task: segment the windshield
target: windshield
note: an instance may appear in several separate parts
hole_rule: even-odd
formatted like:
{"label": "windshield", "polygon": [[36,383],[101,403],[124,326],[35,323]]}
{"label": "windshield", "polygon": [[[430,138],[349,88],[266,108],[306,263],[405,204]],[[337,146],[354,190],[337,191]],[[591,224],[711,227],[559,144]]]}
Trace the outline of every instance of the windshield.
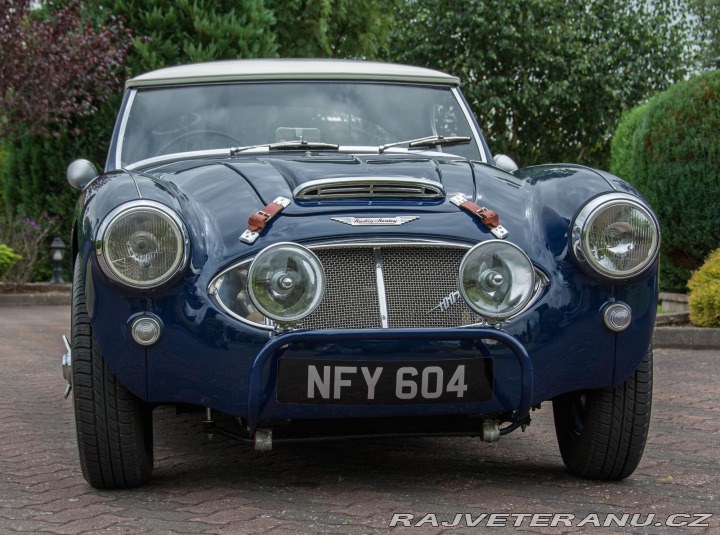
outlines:
{"label": "windshield", "polygon": [[473,138],[469,144],[434,149],[476,160],[480,159],[478,146],[469,124],[456,97],[449,87],[370,83],[276,82],[205,85],[138,90],[132,103],[121,139],[121,166],[165,154],[302,140],[336,144],[342,146],[362,146],[377,147],[384,144],[430,136],[467,136]]}

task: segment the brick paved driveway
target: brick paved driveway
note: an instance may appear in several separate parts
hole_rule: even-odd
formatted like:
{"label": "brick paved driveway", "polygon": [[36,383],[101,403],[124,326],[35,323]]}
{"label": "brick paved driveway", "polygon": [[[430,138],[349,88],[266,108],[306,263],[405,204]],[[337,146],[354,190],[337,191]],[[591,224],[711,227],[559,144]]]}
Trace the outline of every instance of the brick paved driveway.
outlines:
{"label": "brick paved driveway", "polygon": [[[436,514],[439,521],[451,521],[456,513],[573,513],[580,519],[591,513],[654,513],[659,520],[673,513],[713,513],[709,528],[635,527],[637,533],[720,533],[720,352],[656,350],[656,390],[650,440],[641,466],[631,478],[621,483],[595,483],[577,479],[565,473],[555,442],[550,405],[543,406],[528,431],[503,437],[498,444],[484,444],[472,439],[401,439],[278,446],[270,453],[255,453],[248,446],[220,437],[208,442],[197,415],[178,416],[166,407],[156,411],[156,468],[150,484],[134,491],[95,491],[84,483],[77,463],[71,402],[62,398],[63,384],[60,371],[61,335],[70,331],[67,307],[21,307],[0,309],[0,534],[26,532],[123,534],[366,533],[385,532],[393,513]],[[481,533],[492,528],[396,528],[393,533]],[[581,532],[582,528],[529,527],[527,521],[520,530],[542,533]],[[631,528],[591,529],[595,533],[630,532]]]}

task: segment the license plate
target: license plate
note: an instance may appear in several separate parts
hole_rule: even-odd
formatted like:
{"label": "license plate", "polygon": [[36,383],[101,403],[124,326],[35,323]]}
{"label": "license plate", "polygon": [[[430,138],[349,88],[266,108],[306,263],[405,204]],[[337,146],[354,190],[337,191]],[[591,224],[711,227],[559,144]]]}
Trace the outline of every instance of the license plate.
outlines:
{"label": "license plate", "polygon": [[404,361],[383,362],[373,361],[350,361],[280,358],[278,364],[277,401],[285,403],[328,404],[401,404],[466,403],[489,401],[492,397],[493,383],[493,360],[489,358],[457,359],[432,362]]}

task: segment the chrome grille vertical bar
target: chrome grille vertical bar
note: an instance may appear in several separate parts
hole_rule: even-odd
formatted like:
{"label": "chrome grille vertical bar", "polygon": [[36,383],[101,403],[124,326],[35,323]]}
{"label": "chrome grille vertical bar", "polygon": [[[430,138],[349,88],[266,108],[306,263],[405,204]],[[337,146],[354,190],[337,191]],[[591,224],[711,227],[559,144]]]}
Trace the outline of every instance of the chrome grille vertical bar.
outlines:
{"label": "chrome grille vertical bar", "polygon": [[375,265],[379,307],[380,311],[380,317],[382,328],[389,328],[388,308],[384,278],[382,252],[380,247],[374,247],[373,252]]}

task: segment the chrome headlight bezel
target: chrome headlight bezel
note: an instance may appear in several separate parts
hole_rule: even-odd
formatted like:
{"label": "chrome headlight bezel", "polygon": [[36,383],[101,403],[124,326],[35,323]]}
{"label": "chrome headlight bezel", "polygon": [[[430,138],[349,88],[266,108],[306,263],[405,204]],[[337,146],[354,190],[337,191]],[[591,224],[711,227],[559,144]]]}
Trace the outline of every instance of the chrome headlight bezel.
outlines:
{"label": "chrome headlight bezel", "polygon": [[[314,252],[307,248],[297,243],[291,242],[278,242],[265,248],[254,257],[248,269],[247,280],[247,290],[251,301],[258,311],[268,318],[280,323],[291,323],[299,321],[311,314],[320,304],[324,296],[327,284],[325,272],[322,263]],[[260,301],[253,284],[253,276],[260,263],[267,255],[276,253],[280,249],[293,249],[299,252],[309,260],[314,272],[318,286],[314,296],[309,306],[298,313],[281,316],[266,308]]]}
{"label": "chrome headlight bezel", "polygon": [[[532,262],[525,252],[518,246],[510,242],[501,240],[487,240],[472,247],[464,256],[458,269],[458,287],[463,298],[471,309],[491,323],[500,323],[516,316],[526,310],[539,293],[539,281],[543,287],[546,283],[538,279],[538,273]],[[530,280],[528,290],[519,302],[501,313],[497,313],[481,307],[470,298],[463,282],[463,274],[473,256],[483,249],[492,247],[504,247],[516,254],[526,263]]]}
{"label": "chrome headlight bezel", "polygon": [[[189,237],[187,230],[181,218],[175,212],[165,205],[154,201],[138,200],[125,203],[110,211],[100,224],[95,242],[96,255],[100,268],[109,279],[118,284],[135,289],[146,290],[162,287],[172,281],[184,270],[188,263],[190,254]],[[178,250],[176,258],[171,267],[161,276],[148,281],[140,281],[127,277],[115,269],[107,257],[107,243],[108,237],[114,226],[121,218],[131,214],[144,211],[153,213],[163,218],[173,226],[178,244]]]}
{"label": "chrome headlight bezel", "polygon": [[[594,198],[585,204],[578,213],[572,223],[570,237],[572,254],[580,266],[586,273],[604,280],[613,282],[632,279],[646,272],[655,262],[659,254],[660,242],[660,226],[652,210],[637,197],[623,193],[608,193]],[[631,207],[642,212],[652,224],[654,231],[650,246],[651,253],[640,263],[632,269],[622,272],[607,270],[592,254],[589,239],[590,230],[597,217],[606,209],[622,205]]]}

